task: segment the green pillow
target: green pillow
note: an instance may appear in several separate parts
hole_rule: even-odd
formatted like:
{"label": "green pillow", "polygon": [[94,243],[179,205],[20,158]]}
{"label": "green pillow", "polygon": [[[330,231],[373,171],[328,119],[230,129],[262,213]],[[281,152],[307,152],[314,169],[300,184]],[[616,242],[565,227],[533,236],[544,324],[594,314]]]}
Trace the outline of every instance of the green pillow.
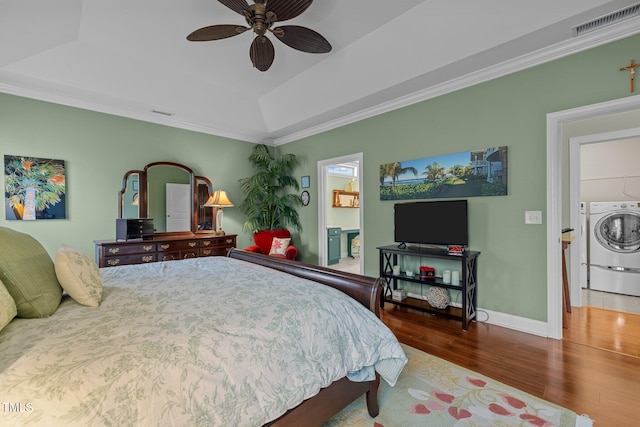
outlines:
{"label": "green pillow", "polygon": [[16,316],[17,312],[15,303],[13,299],[6,289],[2,282],[0,280],[0,330],[2,330],[6,325],[10,323],[12,319]]}
{"label": "green pillow", "polygon": [[0,227],[0,279],[14,300],[17,308],[18,317],[29,318],[36,318],[47,317],[55,312],[61,300],[62,290],[55,273],[54,263],[40,243],[28,234],[21,233],[4,227]]}

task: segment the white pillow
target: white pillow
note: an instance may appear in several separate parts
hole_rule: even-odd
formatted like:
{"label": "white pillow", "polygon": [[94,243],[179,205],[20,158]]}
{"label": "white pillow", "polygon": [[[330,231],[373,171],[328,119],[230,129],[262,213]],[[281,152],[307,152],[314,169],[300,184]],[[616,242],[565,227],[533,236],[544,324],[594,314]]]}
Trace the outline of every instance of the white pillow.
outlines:
{"label": "white pillow", "polygon": [[56,254],[55,263],[55,270],[58,280],[65,291],[77,302],[82,305],[93,307],[97,307],[101,301],[102,297],[103,284],[100,270],[94,261],[82,253],[66,245],[62,245]]}
{"label": "white pillow", "polygon": [[270,250],[269,255],[285,255],[287,247],[288,247],[292,238],[281,238],[273,237],[272,244]]}
{"label": "white pillow", "polygon": [[13,318],[17,315],[17,310],[15,302],[2,282],[0,280],[0,330],[2,330],[6,325],[10,323]]}

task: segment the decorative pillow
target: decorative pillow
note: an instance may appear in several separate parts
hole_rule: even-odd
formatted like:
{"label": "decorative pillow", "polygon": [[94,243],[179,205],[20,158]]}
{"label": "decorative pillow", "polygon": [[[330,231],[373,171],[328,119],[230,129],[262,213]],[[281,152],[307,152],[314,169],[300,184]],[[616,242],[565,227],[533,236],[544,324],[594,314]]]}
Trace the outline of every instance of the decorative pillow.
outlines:
{"label": "decorative pillow", "polygon": [[285,255],[287,247],[288,247],[292,238],[281,238],[273,237],[272,244],[270,250],[269,255]]}
{"label": "decorative pillow", "polygon": [[62,290],[55,273],[54,263],[42,245],[30,235],[18,232],[4,227],[0,227],[0,279],[15,302],[17,309],[17,317],[32,318],[48,317],[56,311],[62,296]]}
{"label": "decorative pillow", "polygon": [[0,282],[0,331],[17,315],[17,310],[15,302],[1,281]]}
{"label": "decorative pillow", "polygon": [[62,288],[77,302],[82,305],[93,307],[97,307],[101,301],[102,297],[103,285],[101,274],[98,267],[94,261],[82,253],[66,245],[62,245],[58,251],[55,260],[55,271]]}

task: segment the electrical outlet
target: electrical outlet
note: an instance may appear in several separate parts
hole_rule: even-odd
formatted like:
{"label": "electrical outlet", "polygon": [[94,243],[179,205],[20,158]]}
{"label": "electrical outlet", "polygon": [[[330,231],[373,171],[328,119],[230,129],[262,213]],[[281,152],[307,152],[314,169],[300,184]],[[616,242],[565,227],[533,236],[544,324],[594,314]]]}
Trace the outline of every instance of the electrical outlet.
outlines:
{"label": "electrical outlet", "polygon": [[525,224],[542,224],[542,212],[540,211],[525,211]]}

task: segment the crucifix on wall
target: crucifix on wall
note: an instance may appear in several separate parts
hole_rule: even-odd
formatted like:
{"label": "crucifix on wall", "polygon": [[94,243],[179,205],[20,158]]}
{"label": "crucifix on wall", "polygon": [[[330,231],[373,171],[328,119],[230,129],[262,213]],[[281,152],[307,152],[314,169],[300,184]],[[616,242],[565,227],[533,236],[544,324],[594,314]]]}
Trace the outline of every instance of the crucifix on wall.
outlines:
{"label": "crucifix on wall", "polygon": [[640,67],[640,64],[635,64],[633,60],[631,60],[629,66],[624,67],[620,68],[620,71],[629,71],[630,73],[630,92],[634,92],[635,87],[634,86],[635,76],[635,72],[636,68]]}

